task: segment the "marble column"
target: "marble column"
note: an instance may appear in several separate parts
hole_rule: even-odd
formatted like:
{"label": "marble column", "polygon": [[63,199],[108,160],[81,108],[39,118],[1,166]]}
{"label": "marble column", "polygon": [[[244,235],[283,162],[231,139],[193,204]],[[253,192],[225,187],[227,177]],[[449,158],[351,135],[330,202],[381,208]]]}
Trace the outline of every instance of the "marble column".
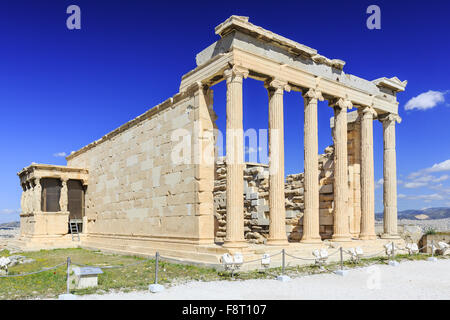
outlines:
{"label": "marble column", "polygon": [[269,207],[270,213],[269,236],[267,242],[270,245],[278,245],[287,244],[285,203],[284,182],[284,131],[283,108],[283,96],[284,90],[290,91],[290,87],[284,82],[277,79],[266,82],[266,86],[269,96]]}
{"label": "marble column", "polygon": [[246,242],[244,238],[244,209],[243,188],[244,180],[243,176],[244,166],[244,160],[243,149],[244,145],[243,136],[243,104],[242,89],[243,79],[248,77],[248,70],[234,65],[232,68],[225,71],[224,74],[226,78],[227,84],[226,119],[226,166],[227,170],[226,185],[226,199],[227,211],[226,215],[227,227],[226,236],[224,246],[227,247],[237,248],[246,246]]}
{"label": "marble column", "polygon": [[398,115],[392,114],[380,116],[380,120],[383,124],[384,152],[383,170],[384,182],[384,227],[384,232],[381,238],[392,239],[399,238],[397,228],[397,188],[396,165],[395,125],[395,122],[401,123],[401,119]]}
{"label": "marble column", "polygon": [[366,240],[376,239],[375,228],[375,215],[374,192],[374,167],[373,144],[373,121],[377,114],[373,108],[369,107],[363,107],[358,110],[361,118],[361,200],[361,228],[359,238]]}
{"label": "marble column", "polygon": [[337,241],[351,241],[350,226],[350,220],[348,206],[348,195],[349,191],[348,178],[348,158],[347,143],[347,109],[352,107],[351,101],[340,98],[331,102],[331,105],[334,109],[335,116],[334,135],[335,154],[334,161],[334,232],[332,238]]}
{"label": "marble column", "polygon": [[322,241],[319,233],[319,179],[318,156],[318,125],[317,108],[318,100],[323,101],[322,93],[314,89],[310,89],[303,94],[304,100],[304,201],[305,207],[303,219],[303,233],[301,242],[306,243],[318,243]]}
{"label": "marble column", "polygon": [[68,196],[67,179],[65,178],[61,178],[62,186],[60,196],[60,211],[63,212],[67,212],[68,210]]}

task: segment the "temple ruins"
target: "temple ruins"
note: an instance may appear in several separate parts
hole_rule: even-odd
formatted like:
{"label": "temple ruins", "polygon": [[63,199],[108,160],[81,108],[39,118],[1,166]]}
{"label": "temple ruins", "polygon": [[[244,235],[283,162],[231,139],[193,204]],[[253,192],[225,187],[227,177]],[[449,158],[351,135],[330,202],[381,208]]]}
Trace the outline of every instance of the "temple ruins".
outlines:
{"label": "temple ruins", "polygon": [[[196,55],[197,67],[183,76],[177,94],[67,157],[67,166],[32,164],[18,173],[23,191],[21,202],[21,235],[14,244],[24,250],[48,248],[81,247],[127,254],[150,256],[159,251],[162,256],[185,262],[219,265],[222,254],[240,252],[249,259],[284,248],[290,252],[306,252],[335,243],[345,246],[361,246],[368,252],[379,250],[387,241],[400,241],[397,231],[397,190],[395,137],[396,123],[400,122],[396,93],[404,91],[407,82],[385,77],[370,81],[343,72],[345,61],[325,57],[313,49],[252,24],[247,17],[232,16],[214,29],[220,39]],[[267,110],[269,117],[269,164],[244,163],[243,112],[243,82],[247,78],[260,80],[267,90],[269,98]],[[283,94],[288,91],[302,92],[304,107],[304,172],[284,177],[284,145]],[[378,237],[375,232],[373,124],[376,119],[382,123],[384,147],[384,232]],[[222,81],[226,81],[226,158],[219,158],[214,146],[217,140],[212,87]],[[325,101],[335,112],[330,124],[334,141],[320,155],[318,148],[318,101]],[[187,156],[182,148],[178,150],[180,138],[190,151]],[[174,161],[174,155],[180,156],[183,161]]]}

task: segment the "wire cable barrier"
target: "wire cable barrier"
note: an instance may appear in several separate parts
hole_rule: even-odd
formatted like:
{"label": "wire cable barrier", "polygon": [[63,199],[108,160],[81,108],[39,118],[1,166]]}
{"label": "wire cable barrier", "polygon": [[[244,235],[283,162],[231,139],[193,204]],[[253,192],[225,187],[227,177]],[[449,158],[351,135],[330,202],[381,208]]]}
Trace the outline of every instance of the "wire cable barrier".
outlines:
{"label": "wire cable barrier", "polygon": [[44,268],[38,271],[31,272],[19,274],[3,275],[0,276],[0,278],[18,277],[30,275],[36,274],[52,270],[56,269],[61,266],[66,264],[66,261],[55,266],[47,268]]}
{"label": "wire cable barrier", "polygon": [[[270,259],[279,255],[282,255],[282,269],[284,274],[285,262],[286,264],[285,258],[288,257],[299,260],[308,261],[312,261],[324,263],[328,258],[342,251],[341,258],[341,266],[342,264],[342,255],[344,253],[353,257],[357,256],[357,258],[371,258],[379,256],[384,252],[390,259],[395,258],[395,252],[396,250],[408,252],[410,254],[420,254],[422,250],[428,247],[432,248],[431,253],[434,257],[434,253],[438,248],[433,242],[420,248],[413,249],[406,247],[397,247],[393,242],[389,244],[392,247],[386,247],[380,251],[369,255],[357,254],[353,251],[345,249],[341,247],[329,255],[327,251],[323,257],[319,250],[313,250],[320,253],[319,255],[315,254],[315,257],[300,257],[286,252],[284,249],[271,255],[265,254],[262,259],[267,259],[266,268],[270,263]],[[161,257],[157,251],[155,257],[150,258],[124,265],[88,265],[76,262],[71,262],[69,257],[66,262],[63,262],[52,267],[44,268],[37,271],[18,274],[14,274],[0,275],[0,278],[6,278],[19,277],[37,274],[48,271],[50,271],[67,264],[69,271],[69,266],[70,264],[82,267],[96,267],[102,269],[116,269],[125,268],[142,264],[151,261],[155,260],[155,283],[157,283],[158,273],[158,262]],[[233,260],[226,261],[225,254],[222,258],[222,262],[225,268],[235,271],[243,265],[257,262],[261,262],[263,265],[261,258],[251,260],[247,261],[243,261],[242,255],[237,262],[232,256],[228,256]],[[235,254],[236,257],[239,254]]]}

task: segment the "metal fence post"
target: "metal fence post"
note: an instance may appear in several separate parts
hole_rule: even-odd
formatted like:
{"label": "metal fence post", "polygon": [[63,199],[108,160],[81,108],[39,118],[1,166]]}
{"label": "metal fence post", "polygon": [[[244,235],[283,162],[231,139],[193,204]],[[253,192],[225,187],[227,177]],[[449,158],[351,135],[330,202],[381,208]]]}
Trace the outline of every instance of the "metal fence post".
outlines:
{"label": "metal fence post", "polygon": [[434,240],[432,240],[431,251],[432,249],[432,256],[434,259]]}
{"label": "metal fence post", "polygon": [[290,281],[290,277],[286,275],[285,274],[285,258],[286,252],[285,254],[285,249],[282,249],[281,254],[282,252],[282,274],[278,276],[277,275],[277,280],[284,282]]}
{"label": "metal fence post", "polygon": [[392,243],[392,261],[395,261],[395,246],[393,240]]}
{"label": "metal fence post", "polygon": [[71,260],[69,256],[67,259],[67,279],[66,283],[67,289],[67,294],[70,294],[70,282],[69,278],[70,274],[70,268]]}
{"label": "metal fence post", "polygon": [[159,252],[156,252],[155,257],[155,279],[154,283],[149,285],[149,291],[153,293],[155,293],[160,292],[164,290],[164,286],[158,284],[158,278],[159,262],[160,256]]}
{"label": "metal fence post", "polygon": [[159,252],[156,252],[155,267],[155,284],[159,283],[158,282],[158,277],[159,261]]}

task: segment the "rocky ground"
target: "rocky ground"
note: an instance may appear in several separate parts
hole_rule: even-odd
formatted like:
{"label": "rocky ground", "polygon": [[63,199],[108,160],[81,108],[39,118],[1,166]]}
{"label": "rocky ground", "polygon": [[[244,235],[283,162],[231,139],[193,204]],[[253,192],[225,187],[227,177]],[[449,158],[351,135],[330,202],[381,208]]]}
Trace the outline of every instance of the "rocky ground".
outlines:
{"label": "rocky ground", "polygon": [[19,234],[19,228],[17,227],[7,227],[0,225],[0,250],[2,250],[6,246],[8,242]]}
{"label": "rocky ground", "polygon": [[444,219],[420,220],[415,220],[403,219],[399,220],[398,224],[401,225],[416,225],[421,227],[422,229],[431,228],[436,229],[434,230],[443,232],[447,231],[450,231],[450,218],[446,218]]}
{"label": "rocky ground", "polygon": [[[409,219],[402,219],[398,220],[398,225],[401,226],[418,226],[424,231],[425,231],[429,228],[431,228],[437,231],[443,232],[448,231],[450,232],[450,218],[447,218],[443,219],[429,219],[425,220]],[[384,223],[381,221],[377,221],[376,223],[377,225],[381,225]]]}
{"label": "rocky ground", "polygon": [[87,295],[79,297],[79,299],[171,299],[177,300],[192,299],[244,300],[249,299],[373,299],[402,299],[406,300],[413,299],[450,299],[450,277],[448,277],[448,271],[450,267],[450,259],[446,259],[435,262],[425,261],[409,261],[400,263],[397,267],[386,265],[377,265],[350,270],[344,277],[333,274],[323,274],[306,276],[295,278],[288,282],[282,282],[275,280],[219,281],[209,282],[193,282],[169,288],[162,292],[153,295],[147,291],[123,293],[111,293],[103,295]]}

